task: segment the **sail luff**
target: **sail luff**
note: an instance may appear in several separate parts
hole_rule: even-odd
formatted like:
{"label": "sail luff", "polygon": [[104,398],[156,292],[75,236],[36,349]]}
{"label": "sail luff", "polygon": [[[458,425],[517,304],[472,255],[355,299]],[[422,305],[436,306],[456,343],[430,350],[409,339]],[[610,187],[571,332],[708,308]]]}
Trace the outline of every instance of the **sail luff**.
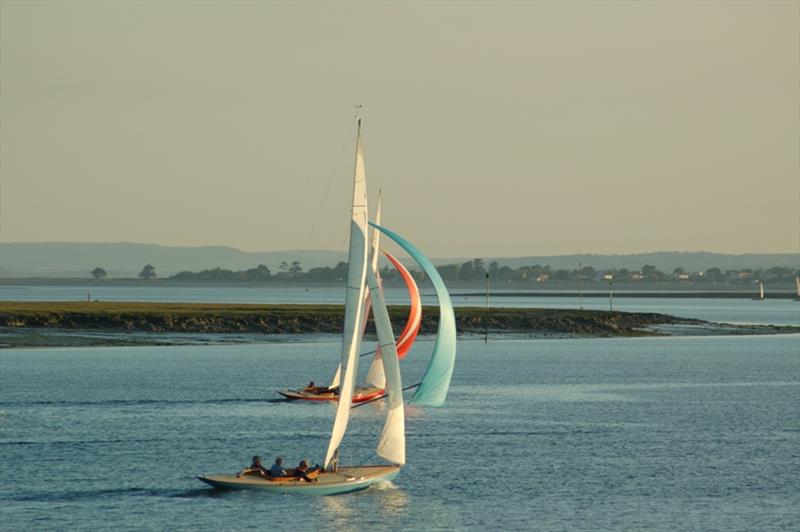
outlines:
{"label": "sail luff", "polygon": [[337,368],[333,378],[332,379],[329,388],[332,389],[340,386],[341,380],[341,359],[337,365]]}
{"label": "sail luff", "polygon": [[[385,388],[386,378],[382,361],[380,348],[378,348],[368,371],[366,379],[366,384],[381,389]],[[377,281],[377,290],[382,291],[382,285],[378,268],[378,263],[380,248],[380,232],[373,229],[371,242],[372,256],[370,266],[370,270],[375,273]],[[376,213],[374,220],[377,224],[381,224],[381,217],[382,193],[380,189],[378,193]],[[370,284],[370,293],[367,299],[367,304],[365,309],[369,309],[373,289]],[[364,313],[368,316],[368,310]]]}
{"label": "sail luff", "polygon": [[366,275],[368,255],[366,235],[367,231],[367,201],[366,178],[363,151],[361,144],[361,122],[358,118],[358,131],[356,149],[353,193],[352,214],[348,260],[348,277],[346,295],[345,321],[340,362],[341,380],[337,411],[324,464],[327,467],[340,444],[346,430],[358,368],[358,355],[365,318],[364,313],[364,304],[366,293]]}
{"label": "sail luff", "polygon": [[[342,366],[342,378],[339,390],[339,396],[336,414],[323,467],[327,468],[340,445],[345,433],[349,419],[349,412],[352,400],[358,369],[358,352],[360,344],[360,335],[354,338],[348,351],[348,358]],[[355,326],[360,328],[363,317],[363,303],[360,303],[356,319]]]}
{"label": "sail luff", "polygon": [[372,301],[373,315],[379,340],[379,352],[382,358],[384,371],[386,375],[387,409],[387,417],[379,441],[376,452],[380,456],[396,464],[405,464],[405,440],[404,413],[401,376],[392,328],[382,291],[380,289],[378,278],[374,269],[370,268],[368,272],[369,290]]}
{"label": "sail luff", "polygon": [[432,282],[438,298],[440,308],[439,325],[434,349],[420,385],[409,402],[429,406],[441,406],[446,398],[452,376],[456,353],[456,330],[453,306],[445,285],[435,266],[412,244],[394,232],[385,228],[374,224],[369,224],[381,231],[404,249],[421,266]]}

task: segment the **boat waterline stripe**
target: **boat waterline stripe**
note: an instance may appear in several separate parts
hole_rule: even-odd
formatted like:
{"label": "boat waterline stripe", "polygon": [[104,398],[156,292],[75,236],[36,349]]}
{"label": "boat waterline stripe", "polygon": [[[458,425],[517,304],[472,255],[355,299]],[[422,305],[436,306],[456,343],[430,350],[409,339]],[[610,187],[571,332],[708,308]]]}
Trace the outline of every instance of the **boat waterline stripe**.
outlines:
{"label": "boat waterline stripe", "polygon": [[[375,401],[386,398],[389,394],[383,394],[381,395],[363,402],[351,405],[351,409],[359,407],[363,405],[368,404]],[[416,384],[407,386],[402,388],[402,391],[406,391],[410,389],[420,387],[421,383]]]}

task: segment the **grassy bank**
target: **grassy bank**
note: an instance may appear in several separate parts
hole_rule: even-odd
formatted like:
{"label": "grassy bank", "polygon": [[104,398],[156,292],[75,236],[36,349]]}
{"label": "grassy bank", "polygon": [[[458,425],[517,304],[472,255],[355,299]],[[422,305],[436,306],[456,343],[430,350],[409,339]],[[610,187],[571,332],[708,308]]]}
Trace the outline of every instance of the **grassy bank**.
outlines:
{"label": "grassy bank", "polygon": [[[205,335],[245,335],[262,338],[267,335],[304,334],[339,334],[343,329],[344,309],[342,305],[263,305],[241,304],[115,302],[6,302],[0,304],[0,343],[8,346],[71,345],[65,336],[88,333],[87,345],[121,345],[129,343],[174,343],[179,336],[181,342],[190,342]],[[798,327],[724,325],[654,313],[638,313],[561,309],[501,308],[456,307],[457,330],[461,334],[481,334],[486,331],[503,334],[526,334],[541,337],[563,336],[576,337],[625,337],[661,334],[769,334],[799,332]],[[421,333],[428,334],[435,332],[438,325],[438,307],[424,307]],[[389,306],[389,312],[397,335],[402,331],[409,309],[405,306]],[[99,338],[96,333],[111,333],[111,338]],[[367,332],[374,332],[371,320],[367,324]],[[151,333],[135,337],[123,333]],[[43,336],[58,336],[53,345],[53,339]]]}
{"label": "grassy bank", "polygon": [[[37,328],[156,332],[245,333],[279,334],[294,333],[335,333],[342,330],[344,310],[342,305],[262,305],[240,304],[105,302],[0,302],[0,326],[15,328]],[[460,333],[479,333],[485,331],[570,333],[603,336],[636,335],[648,334],[640,328],[652,325],[693,322],[662,314],[546,309],[492,308],[458,307],[456,311],[457,326]],[[424,307],[421,333],[433,333],[438,325],[438,307]],[[397,332],[402,331],[409,308],[405,306],[389,306],[389,312]],[[373,327],[370,320],[367,331]]]}

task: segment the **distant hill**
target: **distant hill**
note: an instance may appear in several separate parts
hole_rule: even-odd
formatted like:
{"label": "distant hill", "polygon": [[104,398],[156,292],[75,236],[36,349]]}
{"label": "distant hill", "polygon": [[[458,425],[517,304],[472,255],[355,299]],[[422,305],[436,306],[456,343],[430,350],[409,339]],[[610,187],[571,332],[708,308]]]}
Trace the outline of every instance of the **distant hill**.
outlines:
{"label": "distant hill", "polygon": [[[299,261],[304,269],[323,266],[333,266],[339,261],[346,260],[346,253],[329,250],[288,250],[265,252],[246,252],[226,246],[180,247],[129,243],[0,243],[0,277],[87,277],[90,270],[98,266],[105,269],[109,277],[136,277],[145,264],[153,264],[159,277],[168,277],[180,271],[197,271],[219,267],[234,270],[243,270],[264,264],[275,274],[281,262]],[[651,253],[620,255],[575,255],[484,258],[486,265],[495,260],[502,266],[548,265],[554,269],[575,269],[579,262],[599,270],[625,268],[638,271],[647,263],[667,273],[680,266],[690,272],[701,271],[714,267],[726,270],[769,268],[777,266],[800,269],[800,254],[749,254],[737,255],[702,252],[657,252]],[[462,263],[472,258],[445,258],[433,258],[436,264]]]}
{"label": "distant hill", "polygon": [[334,265],[337,261],[346,260],[346,254],[328,250],[291,250],[268,252],[245,252],[231,247],[219,246],[189,247],[176,247],[147,244],[125,243],[0,243],[0,277],[87,277],[92,269],[99,266],[106,270],[109,277],[136,277],[146,264],[154,265],[158,277],[167,277],[186,270],[195,271],[219,267],[234,270],[249,269],[264,263],[274,274],[282,261],[300,261],[303,268]]}

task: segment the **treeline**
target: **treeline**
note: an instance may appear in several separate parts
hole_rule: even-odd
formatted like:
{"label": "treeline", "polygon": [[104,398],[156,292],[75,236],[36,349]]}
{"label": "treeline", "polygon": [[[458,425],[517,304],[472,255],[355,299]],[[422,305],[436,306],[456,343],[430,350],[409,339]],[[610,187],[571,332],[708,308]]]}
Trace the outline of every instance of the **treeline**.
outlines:
{"label": "treeline", "polygon": [[437,268],[445,281],[451,281],[473,283],[483,280],[487,277],[493,282],[517,283],[578,282],[592,283],[625,282],[668,283],[702,283],[747,284],[755,281],[788,283],[793,282],[796,276],[800,275],[800,270],[781,267],[762,269],[722,270],[717,267],[698,272],[689,272],[680,267],[668,272],[661,271],[652,265],[644,265],[640,270],[618,269],[600,270],[590,266],[581,266],[572,270],[564,269],[553,269],[547,265],[523,266],[515,269],[492,262],[486,267],[481,259],[474,259],[462,264],[451,264]]}
{"label": "treeline", "polygon": [[[436,267],[445,282],[469,284],[483,283],[488,278],[493,284],[500,283],[523,285],[530,285],[554,282],[604,283],[615,282],[726,284],[747,284],[759,281],[767,283],[793,283],[800,270],[782,267],[763,269],[722,270],[718,267],[699,272],[689,272],[680,267],[668,272],[659,271],[654,265],[643,265],[640,270],[619,269],[603,270],[581,265],[574,269],[554,269],[547,265],[534,265],[511,268],[494,261],[486,265],[482,259],[477,258],[460,264],[450,264]],[[262,264],[250,269],[237,271],[221,268],[208,269],[197,272],[183,271],[167,278],[175,281],[222,282],[244,281],[249,282],[289,282],[298,283],[309,282],[320,283],[344,281],[347,275],[347,262],[340,262],[332,267],[315,267],[305,271],[299,261],[283,262],[275,273]],[[399,281],[400,277],[394,268],[387,266],[380,270],[385,282]],[[157,278],[154,266],[147,264],[139,276],[146,279]],[[105,277],[105,271],[98,267],[90,273],[95,278]],[[411,270],[412,275],[421,282],[425,276],[421,271]]]}
{"label": "treeline", "polygon": [[182,271],[168,278],[170,279],[184,281],[251,281],[255,282],[262,281],[267,281],[271,279],[272,275],[268,267],[264,265],[260,265],[255,268],[241,271],[235,271],[219,268],[209,269],[198,272]]}
{"label": "treeline", "polygon": [[[279,267],[279,271],[273,274],[267,266],[263,265],[248,270],[236,271],[220,268],[208,269],[197,272],[183,271],[167,278],[167,279],[182,281],[248,281],[259,282],[263,281],[316,282],[329,282],[342,281],[346,279],[348,266],[347,262],[340,262],[333,267],[314,267],[305,272],[299,262],[295,261],[292,265],[284,268]],[[386,280],[395,279],[396,273],[393,268],[386,267],[381,272]],[[415,272],[422,276],[421,272]]]}
{"label": "treeline", "polygon": [[290,265],[284,262],[279,266],[279,271],[273,274],[268,267],[262,264],[255,268],[240,271],[236,271],[220,268],[209,269],[198,272],[182,271],[168,278],[183,281],[333,281],[345,279],[347,274],[347,262],[339,262],[335,267],[317,267],[304,271],[299,261],[294,261]]}

